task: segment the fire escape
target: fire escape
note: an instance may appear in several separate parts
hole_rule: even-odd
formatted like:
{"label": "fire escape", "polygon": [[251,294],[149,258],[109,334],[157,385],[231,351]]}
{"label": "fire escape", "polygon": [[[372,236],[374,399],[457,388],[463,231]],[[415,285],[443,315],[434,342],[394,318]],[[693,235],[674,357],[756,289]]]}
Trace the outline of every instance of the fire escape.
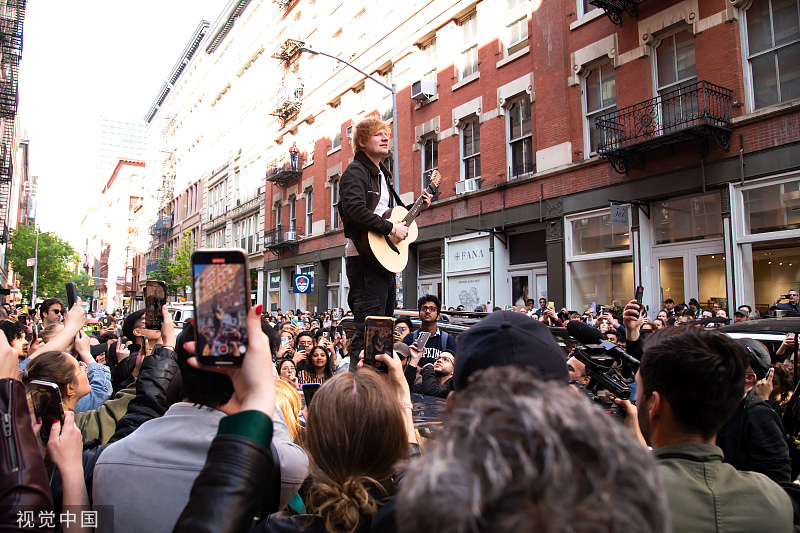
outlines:
{"label": "fire escape", "polygon": [[18,73],[23,44],[23,21],[25,14],[26,0],[7,0],[6,5],[5,16],[0,17],[0,50],[2,57],[0,64],[0,119],[2,123],[0,135],[0,203],[0,243],[7,243],[9,236],[8,219],[14,156],[15,152],[14,139],[14,126],[18,100]]}
{"label": "fire escape", "polygon": [[623,12],[634,18],[638,18],[638,5],[645,0],[590,0],[588,3],[604,10],[606,14],[614,25],[622,26],[622,20],[621,16]]}
{"label": "fire escape", "polygon": [[272,57],[280,61],[285,72],[276,92],[270,99],[270,114],[277,117],[281,120],[282,129],[297,116],[301,108],[301,102],[303,94],[303,81],[298,75],[291,87],[286,85],[287,74],[290,72],[292,64],[299,55],[300,51],[304,44],[305,31],[303,27],[295,24],[289,24],[282,29],[270,44],[273,50]]}

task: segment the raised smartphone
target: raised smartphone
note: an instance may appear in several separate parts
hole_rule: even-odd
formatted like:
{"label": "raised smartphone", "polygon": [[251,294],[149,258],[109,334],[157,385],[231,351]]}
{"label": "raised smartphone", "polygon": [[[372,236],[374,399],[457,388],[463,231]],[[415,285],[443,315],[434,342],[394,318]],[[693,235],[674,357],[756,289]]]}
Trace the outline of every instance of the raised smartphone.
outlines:
{"label": "raised smartphone", "polygon": [[385,363],[379,361],[374,357],[381,352],[392,356],[393,343],[394,320],[390,317],[381,317],[371,316],[366,318],[365,323],[364,348],[364,364],[372,367],[379,371],[388,373],[388,368]]}
{"label": "raised smartphone", "polygon": [[634,298],[640,306],[640,310],[644,310],[644,305],[642,301],[643,297],[644,287],[640,285],[636,287],[635,292]]}
{"label": "raised smartphone", "polygon": [[67,313],[71,309],[76,302],[78,298],[77,290],[75,282],[66,282],[65,285],[67,300]]}
{"label": "raised smartphone", "polygon": [[427,343],[431,335],[429,332],[422,331],[419,336],[415,342],[418,348],[424,351]]}
{"label": "raised smartphone", "polygon": [[145,309],[144,321],[146,329],[156,330],[160,330],[163,324],[162,307],[167,303],[166,294],[166,281],[148,280],[143,290],[144,295]]}
{"label": "raised smartphone", "polygon": [[35,380],[30,383],[31,398],[36,418],[42,422],[42,427],[39,434],[42,444],[46,445],[48,441],[53,423],[57,420],[63,425],[64,419],[64,411],[62,403],[60,391],[57,385],[51,382]]}
{"label": "raised smartphone", "polygon": [[244,249],[205,249],[194,252],[191,257],[193,281],[196,351],[198,363],[206,366],[241,365],[248,346],[246,319],[250,306],[248,257]]}
{"label": "raised smartphone", "polygon": [[309,407],[314,395],[321,386],[321,384],[317,383],[310,384],[303,384],[302,386],[305,402],[306,407]]}

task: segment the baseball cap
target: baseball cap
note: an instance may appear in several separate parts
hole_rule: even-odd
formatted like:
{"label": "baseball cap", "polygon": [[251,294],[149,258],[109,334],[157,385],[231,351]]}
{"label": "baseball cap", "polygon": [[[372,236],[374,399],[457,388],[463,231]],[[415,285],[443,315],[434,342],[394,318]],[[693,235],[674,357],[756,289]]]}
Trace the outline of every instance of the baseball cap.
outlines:
{"label": "baseball cap", "polygon": [[409,349],[407,345],[401,342],[398,342],[393,345],[393,350],[396,351],[401,358],[406,359],[410,357]]}
{"label": "baseball cap", "polygon": [[734,315],[740,315],[746,318],[748,317],[748,315],[746,311],[737,309],[734,313]]}
{"label": "baseball cap", "polygon": [[752,339],[736,339],[739,344],[744,347],[748,354],[750,365],[758,380],[764,379],[769,369],[771,361],[771,357],[766,347],[759,341]]}
{"label": "baseball cap", "polygon": [[547,327],[542,322],[518,312],[504,310],[492,313],[460,335],[458,339],[458,356],[455,363],[453,378],[454,388],[457,391],[466,387],[469,377],[476,371],[497,366],[515,365],[526,369],[544,380],[562,381],[565,385],[569,381],[566,357]]}

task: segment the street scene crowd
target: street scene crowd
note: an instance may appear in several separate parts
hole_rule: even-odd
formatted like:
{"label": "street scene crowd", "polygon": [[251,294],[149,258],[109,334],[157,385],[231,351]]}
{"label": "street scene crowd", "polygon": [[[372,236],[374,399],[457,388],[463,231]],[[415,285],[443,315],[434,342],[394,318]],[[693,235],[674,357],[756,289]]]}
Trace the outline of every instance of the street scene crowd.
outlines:
{"label": "street scene crowd", "polygon": [[[774,353],[756,339],[733,339],[716,328],[730,321],[724,308],[703,309],[695,299],[677,304],[670,299],[650,318],[636,299],[619,308],[553,309],[545,299],[514,308],[479,313],[443,308],[436,295],[425,295],[414,311],[396,315],[393,351],[375,356],[389,371],[381,373],[364,366],[363,353],[350,353],[349,310],[315,312],[251,309],[246,318],[249,345],[241,367],[202,367],[195,360],[194,322],[190,319],[176,326],[165,305],[161,330],[145,329],[143,311],[99,318],[51,298],[30,311],[4,304],[0,312],[0,366],[4,464],[0,492],[1,531],[371,531],[431,532],[514,531],[793,531],[800,522],[800,456],[795,436],[790,433],[796,336],[789,332]],[[58,385],[64,416],[50,427],[29,408],[30,393],[40,381]],[[421,429],[415,417],[421,400],[441,406],[435,431]],[[786,315],[798,311],[798,291],[792,290],[772,307]],[[457,334],[445,331],[461,312],[473,320]],[[736,322],[757,319],[751,307],[743,304],[733,314]],[[307,406],[301,391],[303,384],[322,384]],[[567,349],[557,339],[561,327],[571,335]]]}

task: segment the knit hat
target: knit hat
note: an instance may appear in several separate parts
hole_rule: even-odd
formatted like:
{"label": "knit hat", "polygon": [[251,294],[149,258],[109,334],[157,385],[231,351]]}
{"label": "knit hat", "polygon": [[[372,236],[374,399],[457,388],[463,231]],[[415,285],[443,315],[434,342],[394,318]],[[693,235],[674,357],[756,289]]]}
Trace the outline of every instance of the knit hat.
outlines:
{"label": "knit hat", "polygon": [[526,369],[544,380],[562,381],[566,385],[569,379],[565,355],[546,326],[538,320],[517,312],[504,310],[492,313],[460,335],[458,339],[458,356],[456,360],[453,377],[454,389],[458,391],[466,387],[469,377],[476,371],[496,366],[515,365]]}

